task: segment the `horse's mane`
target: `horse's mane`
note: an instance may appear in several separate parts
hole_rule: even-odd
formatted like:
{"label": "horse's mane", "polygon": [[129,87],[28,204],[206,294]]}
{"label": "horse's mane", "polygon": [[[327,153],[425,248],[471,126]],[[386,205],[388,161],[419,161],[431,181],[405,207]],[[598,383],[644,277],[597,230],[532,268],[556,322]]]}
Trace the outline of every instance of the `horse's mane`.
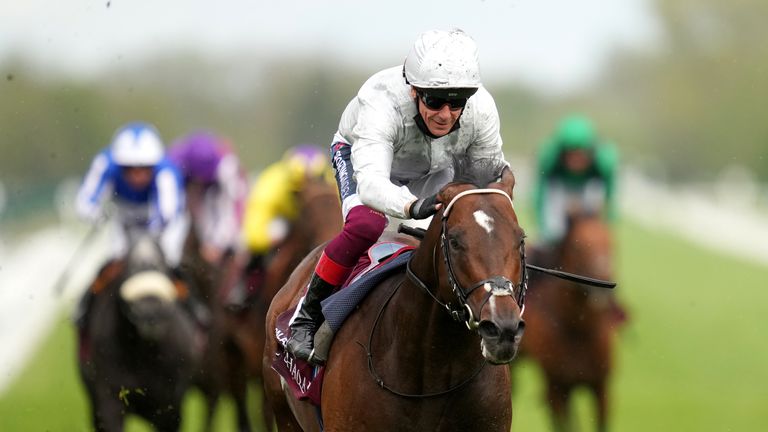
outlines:
{"label": "horse's mane", "polygon": [[485,187],[490,183],[498,181],[501,176],[503,169],[507,166],[505,162],[501,160],[490,158],[485,158],[477,160],[473,160],[465,155],[460,156],[456,155],[453,158],[454,175],[452,183],[463,183],[472,184],[480,188]]}

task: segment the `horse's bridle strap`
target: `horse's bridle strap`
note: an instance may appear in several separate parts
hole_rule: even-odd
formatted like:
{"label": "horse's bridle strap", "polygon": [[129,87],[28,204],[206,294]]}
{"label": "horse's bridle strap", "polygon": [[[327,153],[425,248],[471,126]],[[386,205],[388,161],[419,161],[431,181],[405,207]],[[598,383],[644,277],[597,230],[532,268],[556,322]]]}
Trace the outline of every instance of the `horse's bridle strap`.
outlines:
{"label": "horse's bridle strap", "polygon": [[514,209],[514,205],[512,200],[510,196],[505,192],[501,190],[497,189],[487,188],[481,189],[472,189],[461,192],[456,195],[449,203],[446,207],[443,213],[443,219],[448,217],[449,213],[456,201],[463,197],[467,195],[476,194],[481,194],[494,193],[503,195],[507,198]]}
{"label": "horse's bridle strap", "polygon": [[[487,188],[481,189],[470,189],[459,193],[455,195],[445,208],[442,215],[441,242],[445,262],[447,269],[449,282],[460,303],[459,311],[467,311],[465,319],[466,324],[470,328],[476,327],[475,317],[471,308],[466,302],[470,294],[477,288],[490,282],[492,279],[487,279],[474,284],[470,289],[466,290],[460,285],[454,273],[445,236],[447,229],[447,220],[454,205],[459,199],[468,195],[477,194],[499,194],[506,197],[514,210],[514,205],[510,196],[505,192],[499,189]],[[521,255],[521,259],[523,276],[519,287],[520,293],[518,300],[522,300],[524,294],[526,282],[525,265],[524,255]],[[503,278],[511,285],[510,294],[514,295],[515,284]],[[490,291],[481,305],[481,310],[491,296]],[[459,317],[460,313],[451,313],[455,317]],[[519,307],[523,307],[521,303]]]}

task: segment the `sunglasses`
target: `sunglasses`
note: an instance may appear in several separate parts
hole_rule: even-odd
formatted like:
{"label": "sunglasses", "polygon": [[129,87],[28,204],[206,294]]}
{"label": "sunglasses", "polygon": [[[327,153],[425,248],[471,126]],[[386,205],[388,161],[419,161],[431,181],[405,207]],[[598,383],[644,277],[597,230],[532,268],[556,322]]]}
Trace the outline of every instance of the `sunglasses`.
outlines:
{"label": "sunglasses", "polygon": [[430,95],[423,91],[417,91],[417,94],[427,108],[436,111],[441,110],[444,105],[448,104],[451,111],[457,111],[462,109],[467,105],[468,98],[444,98]]}

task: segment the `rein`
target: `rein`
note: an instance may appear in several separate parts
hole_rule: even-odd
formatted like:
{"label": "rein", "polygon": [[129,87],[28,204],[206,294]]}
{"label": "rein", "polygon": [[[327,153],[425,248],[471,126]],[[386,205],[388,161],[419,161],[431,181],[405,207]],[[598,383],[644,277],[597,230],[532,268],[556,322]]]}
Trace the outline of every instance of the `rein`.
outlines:
{"label": "rein", "polygon": [[[499,290],[506,294],[514,296],[515,284],[503,276],[493,276],[473,284],[469,289],[464,289],[458,282],[449,257],[449,248],[445,233],[447,229],[447,220],[454,203],[462,197],[470,194],[493,193],[504,195],[512,206],[512,199],[504,192],[497,189],[473,189],[457,194],[446,207],[442,215],[441,228],[441,245],[448,273],[448,280],[458,300],[459,306],[455,307],[438,299],[424,282],[412,271],[410,258],[406,264],[406,276],[415,284],[426,292],[437,304],[446,309],[454,320],[465,323],[470,330],[479,328],[479,323],[474,317],[473,311],[466,301],[473,291],[479,287],[489,285],[488,292],[480,307],[481,311],[492,295],[498,295]],[[386,384],[376,370],[373,363],[373,355],[371,351],[375,330],[385,309],[402,285],[402,280],[395,288],[381,307],[373,324],[367,347],[357,342],[366,352],[369,372],[377,384],[382,388],[395,395],[406,398],[428,398],[446,395],[463,387],[479,375],[488,362],[483,360],[475,372],[459,383],[445,390],[420,394],[406,393],[395,389]],[[522,302],[527,284],[527,276],[525,264],[524,247],[521,245],[521,270],[523,274],[517,301]],[[432,249],[433,265],[439,285],[439,275],[437,275],[437,245]]]}
{"label": "rein", "polygon": [[[440,242],[447,271],[448,281],[458,301],[458,306],[453,306],[449,303],[443,303],[435,296],[427,286],[410,268],[410,259],[407,266],[407,275],[415,284],[423,289],[440,305],[446,308],[454,320],[465,323],[469,330],[473,330],[479,328],[479,322],[471,307],[467,302],[468,297],[478,288],[487,285],[488,291],[480,306],[480,312],[491,297],[501,291],[503,295],[507,294],[514,297],[515,284],[505,277],[497,275],[475,283],[467,289],[460,284],[455,274],[454,267],[450,257],[448,241],[446,237],[447,227],[447,222],[451,210],[457,201],[462,197],[473,194],[499,194],[505,196],[514,209],[512,201],[508,194],[498,189],[470,189],[457,194],[446,207],[442,215],[441,224]],[[518,294],[515,300],[521,310],[521,316],[524,311],[524,300],[527,289],[528,276],[526,269],[524,246],[524,242],[520,245],[521,271],[521,282],[517,285]],[[435,274],[439,286],[436,261],[433,265]],[[436,257],[436,249],[433,249],[433,257]]]}
{"label": "rein", "polygon": [[[467,384],[480,374],[486,365],[488,361],[483,361],[478,369],[467,378],[455,385],[445,390],[434,392],[419,394],[406,393],[395,389],[386,384],[375,369],[373,362],[373,355],[371,348],[375,331],[380,319],[383,315],[384,310],[401,286],[403,282],[401,281],[395,288],[381,307],[374,322],[369,338],[367,347],[363,346],[360,342],[357,342],[366,352],[368,368],[371,375],[376,383],[382,388],[395,395],[406,398],[431,398],[445,395],[459,389]],[[410,259],[407,263],[407,272],[411,275],[410,264]],[[447,307],[432,295],[427,288],[427,292],[440,304]]]}

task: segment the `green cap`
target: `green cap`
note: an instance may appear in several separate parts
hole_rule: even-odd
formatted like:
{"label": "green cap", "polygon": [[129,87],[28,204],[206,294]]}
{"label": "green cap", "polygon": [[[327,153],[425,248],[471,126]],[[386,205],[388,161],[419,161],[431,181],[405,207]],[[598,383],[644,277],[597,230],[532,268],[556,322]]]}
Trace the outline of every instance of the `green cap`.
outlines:
{"label": "green cap", "polygon": [[566,150],[589,149],[595,147],[596,136],[591,121],[584,116],[576,115],[572,115],[562,120],[559,125],[555,136],[555,140],[562,149]]}

